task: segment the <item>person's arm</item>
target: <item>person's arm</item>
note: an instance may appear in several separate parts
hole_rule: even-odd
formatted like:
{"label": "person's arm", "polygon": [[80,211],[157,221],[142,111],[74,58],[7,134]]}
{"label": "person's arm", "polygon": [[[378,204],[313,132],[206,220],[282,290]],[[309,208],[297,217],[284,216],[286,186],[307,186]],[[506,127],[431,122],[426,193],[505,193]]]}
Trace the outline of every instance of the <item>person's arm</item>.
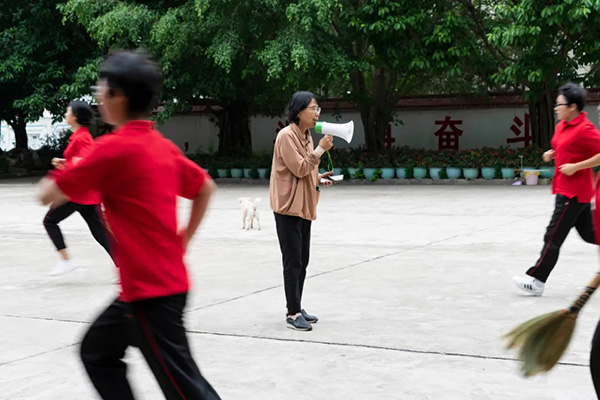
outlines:
{"label": "person's arm", "polygon": [[93,190],[101,191],[105,177],[111,176],[114,165],[114,161],[111,156],[111,151],[109,146],[97,146],[87,157],[81,160],[74,166],[65,169],[55,180],[43,179],[40,183],[41,192],[40,199],[43,204],[47,204],[58,205],[62,202],[67,201],[70,196],[79,193],[83,193]]}
{"label": "person's arm", "polygon": [[594,127],[590,125],[590,128],[581,133],[581,136],[579,140],[580,147],[583,151],[583,154],[587,154],[590,157],[585,160],[575,163],[565,163],[559,167],[560,172],[566,175],[572,175],[581,170],[595,167],[600,165],[600,132]]}
{"label": "person's arm", "polygon": [[545,152],[544,152],[542,157],[544,162],[549,162],[554,159],[555,159],[555,151],[554,149],[550,149]]}
{"label": "person's arm", "polygon": [[57,169],[58,170],[64,170],[65,168],[66,159],[62,158],[55,158],[57,157],[53,158],[51,162],[53,167]]}
{"label": "person's arm", "polygon": [[187,249],[188,244],[196,232],[205,215],[207,209],[211,198],[216,189],[216,186],[212,179],[208,179],[204,183],[200,193],[193,199],[189,219],[186,226],[180,232],[183,241],[184,253]]}
{"label": "person's arm", "polygon": [[185,252],[190,241],[196,232],[206,213],[211,198],[216,188],[215,184],[206,171],[190,160],[174,146],[179,166],[179,182],[178,195],[185,198],[192,200],[192,206],[189,218],[186,225],[178,230]]}
{"label": "person's arm", "polygon": [[592,168],[600,165],[600,153],[599,153],[586,160],[576,163],[568,163],[564,164],[559,167],[560,172],[566,175],[572,175],[578,171],[583,169]]}
{"label": "person's arm", "polygon": [[306,158],[301,155],[297,148],[293,138],[289,135],[283,135],[277,141],[283,161],[286,166],[296,177],[301,178],[311,173],[318,164],[323,153],[331,148],[333,144],[333,140],[331,136],[327,135],[320,140],[317,148],[310,154]]}
{"label": "person's arm", "polygon": [[52,209],[68,201],[69,199],[60,189],[57,185],[54,179],[44,178],[40,181],[39,186],[41,190],[40,199],[43,205],[51,205]]}
{"label": "person's arm", "polygon": [[329,186],[334,184],[335,182],[329,179],[326,178],[329,178],[333,173],[333,171],[329,171],[318,175],[318,180],[321,185],[325,186]]}

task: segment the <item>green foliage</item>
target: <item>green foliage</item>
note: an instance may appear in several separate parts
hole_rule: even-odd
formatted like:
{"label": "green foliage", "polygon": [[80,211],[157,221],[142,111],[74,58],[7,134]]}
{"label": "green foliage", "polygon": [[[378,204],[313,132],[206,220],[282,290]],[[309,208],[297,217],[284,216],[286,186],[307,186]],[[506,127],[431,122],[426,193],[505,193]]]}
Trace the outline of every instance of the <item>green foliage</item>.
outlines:
{"label": "green foliage", "polygon": [[258,169],[255,167],[251,167],[250,173],[249,175],[251,179],[259,179],[260,176],[259,175]]}
{"label": "green foliage", "polygon": [[348,169],[349,168],[343,167],[341,170],[341,174],[343,175],[344,179],[344,180],[348,180],[352,178],[352,177]]}
{"label": "green foliage", "polygon": [[[164,109],[154,118],[160,122],[197,104],[218,103],[214,110],[221,131],[218,152],[233,155],[235,148],[251,151],[248,118],[255,114],[280,115],[291,94],[298,89],[311,90],[321,97],[342,97],[360,107],[368,150],[383,151],[386,126],[397,121],[394,104],[405,94],[453,92],[480,93],[499,88],[523,90],[533,106],[531,110],[535,141],[542,143],[540,131],[551,132],[553,124],[551,107],[558,86],[568,80],[591,85],[600,85],[600,1],[568,0],[557,2],[470,0],[443,1],[371,0],[174,0],[88,0],[8,2],[0,0],[0,88],[0,117],[15,127],[37,119],[47,108],[59,119],[68,101],[88,93],[96,78],[101,57],[112,49],[144,47],[156,58],[165,74]],[[18,145],[23,145],[24,128],[20,130]],[[337,164],[350,167],[352,159]]]}
{"label": "green foliage", "polygon": [[50,155],[53,157],[63,157],[64,151],[68,145],[70,137],[73,133],[72,129],[62,129],[58,134],[54,135],[49,135],[45,137],[43,143],[41,147],[38,151],[39,154],[45,154]]}
{"label": "green foliage", "polygon": [[380,169],[375,169],[373,176],[370,180],[374,182],[375,181],[381,178],[382,174],[382,170]]}
{"label": "green foliage", "polygon": [[27,147],[27,138],[24,128],[24,123],[35,121],[41,117],[45,109],[50,110],[57,119],[62,117],[66,104],[75,97],[89,92],[89,85],[84,91],[81,86],[69,91],[64,86],[75,81],[79,68],[97,57],[99,52],[86,33],[78,26],[69,22],[63,23],[62,2],[58,0],[32,0],[26,2],[0,1],[0,85],[2,94],[0,98],[0,120],[6,120],[15,130],[18,148]]}
{"label": "green foliage", "polygon": [[356,169],[353,175],[353,178],[358,179],[365,179],[364,170],[363,172],[364,166],[365,165],[361,162],[358,162]]}
{"label": "green foliage", "polygon": [[216,167],[215,166],[211,166],[208,170],[208,172],[211,177],[211,178],[215,179],[219,178],[219,175]]}
{"label": "green foliage", "polygon": [[[397,100],[408,93],[419,92],[431,83],[432,77],[444,74],[448,76],[461,76],[461,66],[466,58],[474,53],[475,38],[466,19],[457,13],[457,8],[454,2],[369,0],[300,0],[287,6],[286,11],[289,23],[270,44],[270,57],[264,57],[270,77],[285,78],[288,84],[297,86],[298,81],[304,83],[304,87],[318,83],[323,94],[344,97],[359,107],[365,130],[366,147],[374,152],[384,150],[384,139],[387,125],[395,120],[395,105]],[[314,77],[321,78],[316,83]]]}
{"label": "green foliage", "polygon": [[[530,146],[519,150],[518,154],[523,156],[523,167],[533,167],[537,168],[541,166],[543,162],[542,157],[544,150],[539,147],[535,146]],[[554,163],[549,163],[550,166]]]}
{"label": "green foliage", "polygon": [[0,173],[5,173],[9,172],[11,164],[11,161],[9,157],[2,155],[0,155]]}
{"label": "green foliage", "polygon": [[488,25],[487,38],[501,66],[492,78],[497,82],[512,85],[523,85],[531,89],[534,96],[544,87],[555,88],[562,83],[569,81],[594,80],[598,78],[597,70],[580,75],[582,68],[594,70],[600,58],[600,43],[595,39],[599,31],[600,15],[600,3],[584,0],[565,0],[557,3],[528,1],[518,2],[506,1],[496,2],[491,12],[479,16]]}
{"label": "green foliage", "polygon": [[269,74],[264,62],[273,58],[273,40],[286,26],[285,1],[273,0],[225,0],[221,1],[193,0],[170,2],[161,0],[132,2],[116,0],[69,0],[65,7],[66,18],[81,24],[104,51],[116,48],[130,48],[145,47],[161,66],[165,76],[164,90],[161,97],[165,104],[164,110],[155,118],[162,122],[176,112],[188,110],[191,105],[200,104],[207,98],[221,106],[212,110],[217,118],[220,131],[219,153],[231,155],[232,151],[239,149],[252,150],[248,118],[258,113],[265,115],[280,115],[289,97],[298,87],[289,87],[273,74]]}

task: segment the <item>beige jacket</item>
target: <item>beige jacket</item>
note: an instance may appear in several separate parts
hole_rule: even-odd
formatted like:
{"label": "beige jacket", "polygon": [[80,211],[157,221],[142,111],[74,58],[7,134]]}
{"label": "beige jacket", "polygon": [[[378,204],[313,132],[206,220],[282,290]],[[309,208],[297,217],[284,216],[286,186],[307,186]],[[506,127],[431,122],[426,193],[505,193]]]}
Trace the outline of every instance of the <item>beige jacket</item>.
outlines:
{"label": "beige jacket", "polygon": [[270,180],[270,204],[273,211],[280,214],[296,216],[309,220],[315,220],[317,205],[319,198],[318,166],[322,152],[315,151],[312,138],[309,130],[303,133],[297,125],[293,122],[278,133],[275,143]]}

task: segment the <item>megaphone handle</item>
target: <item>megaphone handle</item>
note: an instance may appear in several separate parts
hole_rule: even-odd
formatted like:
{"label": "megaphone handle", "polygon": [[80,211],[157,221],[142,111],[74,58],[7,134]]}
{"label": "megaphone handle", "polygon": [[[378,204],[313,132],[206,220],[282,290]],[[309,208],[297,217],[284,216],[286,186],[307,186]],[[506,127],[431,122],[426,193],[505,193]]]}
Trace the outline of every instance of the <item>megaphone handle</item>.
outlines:
{"label": "megaphone handle", "polygon": [[326,172],[333,171],[333,168],[334,170],[332,159],[330,155],[329,151],[326,151],[328,159],[328,166],[327,164],[328,171]]}

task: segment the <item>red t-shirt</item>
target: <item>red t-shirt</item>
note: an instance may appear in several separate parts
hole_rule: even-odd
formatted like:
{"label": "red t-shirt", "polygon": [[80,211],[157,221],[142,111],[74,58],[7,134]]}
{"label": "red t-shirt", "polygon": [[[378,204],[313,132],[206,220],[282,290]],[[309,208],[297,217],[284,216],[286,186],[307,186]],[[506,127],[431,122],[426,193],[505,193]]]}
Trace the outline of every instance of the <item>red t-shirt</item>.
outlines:
{"label": "red t-shirt", "polygon": [[591,169],[581,170],[570,176],[565,175],[560,172],[559,168],[562,164],[580,162],[592,157],[600,152],[600,134],[591,121],[587,120],[587,112],[582,112],[580,115],[569,122],[561,121],[557,124],[551,143],[552,147],[555,151],[555,172],[552,184],[552,193],[564,195],[570,198],[577,196],[577,201],[581,203],[586,203],[590,202],[594,194],[593,173]]}
{"label": "red t-shirt", "polygon": [[598,185],[600,182],[600,174],[598,174],[596,184],[595,208],[593,211],[593,223],[595,235],[595,240],[596,244],[600,245],[600,235],[597,233],[600,232],[600,210],[598,207],[600,204],[600,192],[598,189]]}
{"label": "red t-shirt", "polygon": [[106,217],[116,241],[116,246],[113,256],[120,272],[122,289],[121,300],[128,302],[184,293],[189,290],[188,276],[183,260],[182,240],[177,234],[176,200],[178,195],[189,199],[196,198],[209,175],[204,170],[184,156],[178,148],[153,128],[153,123],[149,121],[130,121],[110,135],[100,137],[86,158],[57,178],[56,183],[67,196],[92,189],[99,190],[105,207]]}
{"label": "red t-shirt", "polygon": [[[73,132],[69,139],[69,143],[63,153],[65,160],[65,170],[73,167],[73,157],[83,158],[90,152],[94,144],[93,138],[86,127],[82,127]],[[72,201],[79,204],[90,205],[95,205],[101,203],[100,195],[95,191],[88,191],[90,192],[85,192],[73,194],[70,199]],[[63,171],[56,171],[54,175],[60,175]]]}

